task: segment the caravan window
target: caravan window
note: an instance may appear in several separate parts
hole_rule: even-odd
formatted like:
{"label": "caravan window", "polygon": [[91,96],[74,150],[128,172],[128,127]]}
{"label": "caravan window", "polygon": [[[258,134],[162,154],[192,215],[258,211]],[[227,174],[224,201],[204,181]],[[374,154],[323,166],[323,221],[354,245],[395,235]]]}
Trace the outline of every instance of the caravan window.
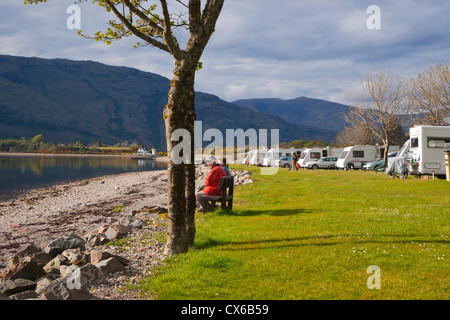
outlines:
{"label": "caravan window", "polygon": [[428,137],[428,139],[427,146],[430,148],[450,148],[450,138],[444,138]]}
{"label": "caravan window", "polygon": [[319,152],[311,152],[310,156],[312,160],[313,159],[317,159],[321,158],[321,153]]}
{"label": "caravan window", "polygon": [[347,157],[348,151],[343,151],[340,156],[339,159],[345,159],[346,155]]}
{"label": "caravan window", "polygon": [[418,148],[419,144],[418,142],[418,138],[417,137],[415,138],[411,138],[411,148]]}
{"label": "caravan window", "polygon": [[364,158],[364,151],[353,151],[353,157],[356,158]]}

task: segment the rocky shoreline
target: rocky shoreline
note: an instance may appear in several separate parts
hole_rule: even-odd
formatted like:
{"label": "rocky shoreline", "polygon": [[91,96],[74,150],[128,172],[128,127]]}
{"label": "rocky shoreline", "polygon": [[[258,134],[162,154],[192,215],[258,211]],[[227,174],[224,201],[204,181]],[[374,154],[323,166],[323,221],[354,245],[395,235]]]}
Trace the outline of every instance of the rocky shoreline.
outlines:
{"label": "rocky shoreline", "polygon": [[[119,291],[125,283],[136,283],[141,277],[152,273],[155,268],[164,263],[163,245],[160,240],[162,235],[167,232],[166,220],[162,217],[167,199],[167,177],[165,169],[160,171],[136,172],[90,179],[33,190],[18,198],[0,203],[0,273],[4,275],[0,282],[0,286],[7,281],[11,281],[10,276],[24,261],[24,257],[30,257],[23,253],[31,246],[40,252],[41,256],[47,254],[46,249],[52,241],[70,236],[79,237],[84,245],[64,250],[80,249],[79,254],[87,257],[84,264],[91,264],[92,253],[110,258],[114,257],[126,263],[110,272],[104,270],[103,275],[93,279],[92,273],[99,261],[89,269],[87,279],[89,288],[81,299],[112,299],[116,300],[135,299],[150,299],[154,297],[142,297],[133,292]],[[104,242],[92,244],[89,238],[92,234],[105,235],[109,241],[126,237],[126,251],[121,244],[104,246]],[[19,294],[15,299],[58,299],[71,298],[67,292],[61,296],[49,294],[35,296],[34,292],[28,296]],[[251,172],[241,170],[232,172],[236,185],[253,182],[250,178]],[[209,171],[207,167],[197,165],[196,176],[196,184],[201,185]],[[139,227],[133,227],[126,224],[133,218]],[[41,263],[43,267],[50,263],[48,255]],[[66,270],[72,263],[62,263],[62,269]],[[58,269],[59,277],[65,272]],[[51,272],[44,277],[54,276]],[[51,260],[58,257],[52,255]]]}

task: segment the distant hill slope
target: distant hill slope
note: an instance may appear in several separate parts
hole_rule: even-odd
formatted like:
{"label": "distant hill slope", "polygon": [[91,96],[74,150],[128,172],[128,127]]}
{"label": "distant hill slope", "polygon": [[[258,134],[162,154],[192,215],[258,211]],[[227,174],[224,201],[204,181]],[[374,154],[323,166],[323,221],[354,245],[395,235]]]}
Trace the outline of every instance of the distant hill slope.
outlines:
{"label": "distant hill slope", "polygon": [[287,100],[267,98],[269,99],[245,99],[232,102],[234,104],[252,109],[253,110],[277,116],[287,121],[300,125],[307,125],[324,129],[334,130],[338,134],[344,127],[345,123],[344,116],[348,111],[349,107],[345,105],[333,102],[323,100],[304,97]]}
{"label": "distant hill slope", "polygon": [[[136,142],[149,148],[154,147],[160,150],[166,150],[164,122],[162,116],[164,106],[167,102],[167,95],[170,85],[169,79],[155,74],[126,67],[114,67],[91,61],[75,61],[60,59],[27,58],[0,55],[0,138],[31,137],[42,132],[47,141],[68,143],[80,140],[84,143],[98,141],[106,143],[114,143],[126,141]],[[280,129],[280,142],[300,139],[323,139],[327,141],[334,139],[335,133],[331,130],[292,124],[276,116],[262,113],[232,104],[206,93],[196,92],[196,104],[197,120],[203,120],[203,129],[216,128],[220,130],[241,128],[245,130],[249,128]]]}

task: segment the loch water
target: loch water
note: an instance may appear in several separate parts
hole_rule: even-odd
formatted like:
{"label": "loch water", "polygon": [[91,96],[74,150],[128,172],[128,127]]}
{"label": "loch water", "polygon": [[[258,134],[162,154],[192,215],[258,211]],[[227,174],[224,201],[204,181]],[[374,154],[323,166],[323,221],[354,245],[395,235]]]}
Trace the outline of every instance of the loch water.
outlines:
{"label": "loch water", "polygon": [[0,201],[6,201],[18,196],[31,189],[37,188],[48,187],[56,184],[81,180],[97,177],[124,173],[129,172],[164,170],[168,168],[165,162],[149,160],[137,160],[127,156],[90,156],[76,155],[72,156],[68,155],[10,155],[0,154]]}

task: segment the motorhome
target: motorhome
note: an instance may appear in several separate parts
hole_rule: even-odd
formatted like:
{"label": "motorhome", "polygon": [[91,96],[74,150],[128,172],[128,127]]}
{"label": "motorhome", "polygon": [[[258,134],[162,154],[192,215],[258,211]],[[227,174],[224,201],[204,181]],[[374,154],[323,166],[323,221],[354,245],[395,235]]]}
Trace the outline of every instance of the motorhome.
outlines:
{"label": "motorhome", "polygon": [[445,175],[445,156],[444,151],[450,151],[450,126],[415,126],[409,129],[410,139],[410,173],[414,175],[437,175],[435,176]]}
{"label": "motorhome", "polygon": [[[379,160],[384,158],[385,146],[371,145],[357,145],[344,148],[344,149],[340,155],[336,165],[338,169],[361,169],[365,163]],[[399,146],[390,146],[389,152],[399,151]]]}
{"label": "motorhome", "polygon": [[343,148],[333,148],[327,147],[325,148],[309,148],[304,150],[301,155],[299,160],[298,161],[299,166],[303,168],[306,167],[306,163],[317,160],[321,158],[328,157],[339,157],[343,150]]}
{"label": "motorhome", "polygon": [[274,166],[276,165],[276,161],[282,158],[283,157],[291,157],[291,156],[294,151],[297,155],[301,155],[302,149],[294,149],[296,148],[287,149],[273,148],[275,149],[270,149],[267,153],[262,163],[263,166]]}

